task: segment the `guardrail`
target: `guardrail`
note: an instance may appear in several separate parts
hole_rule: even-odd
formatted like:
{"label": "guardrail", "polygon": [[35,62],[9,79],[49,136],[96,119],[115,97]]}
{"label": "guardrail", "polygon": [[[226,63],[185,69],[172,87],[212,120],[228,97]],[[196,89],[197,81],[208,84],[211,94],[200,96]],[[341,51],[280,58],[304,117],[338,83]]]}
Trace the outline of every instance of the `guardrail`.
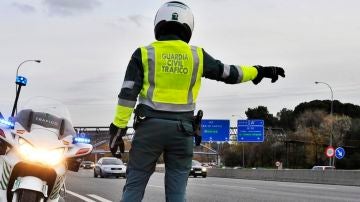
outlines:
{"label": "guardrail", "polygon": [[[286,169],[282,170],[272,169],[230,169],[212,168],[208,168],[207,177],[233,178],[241,179],[258,180],[273,181],[296,182],[304,183],[325,184],[341,185],[354,186],[360,186],[360,170],[328,170],[320,171],[316,170],[300,169]],[[164,172],[165,170],[164,165],[155,167],[157,172]]]}
{"label": "guardrail", "polygon": [[360,171],[342,170],[326,170],[322,171],[312,170],[299,169],[287,170],[265,169],[254,169],[256,170],[248,169],[227,169],[213,168],[209,168],[207,176],[211,177],[232,178],[244,179],[257,180],[278,181],[297,182],[307,183],[326,184],[343,185],[356,186],[360,186]]}

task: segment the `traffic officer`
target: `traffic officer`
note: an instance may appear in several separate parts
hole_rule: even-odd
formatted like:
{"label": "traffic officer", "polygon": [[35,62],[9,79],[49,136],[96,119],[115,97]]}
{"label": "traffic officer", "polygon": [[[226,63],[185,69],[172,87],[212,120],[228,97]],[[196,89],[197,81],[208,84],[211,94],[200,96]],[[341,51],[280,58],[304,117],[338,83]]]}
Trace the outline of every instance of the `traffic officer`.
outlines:
{"label": "traffic officer", "polygon": [[194,26],[194,20],[193,15],[189,7],[183,3],[176,1],[170,1],[160,7],[155,17],[154,28],[156,41],[147,46],[136,49],[129,62],[121,90],[118,96],[118,102],[114,121],[110,124],[110,148],[114,156],[120,157],[124,150],[124,144],[122,138],[126,133],[128,122],[134,110],[137,101],[134,124],[135,132],[129,154],[129,160],[127,168],[127,180],[123,189],[122,202],[136,202],[142,200],[147,183],[155,168],[158,158],[162,153],[165,164],[165,187],[166,201],[184,201],[188,176],[191,166],[193,154],[193,117],[195,106],[201,83],[201,77],[219,81],[229,84],[236,84],[251,81],[256,85],[264,78],[270,78],[272,82],[276,81],[279,75],[285,77],[284,70],[280,67],[275,67],[232,65],[225,64],[213,58],[202,48],[189,45]]}

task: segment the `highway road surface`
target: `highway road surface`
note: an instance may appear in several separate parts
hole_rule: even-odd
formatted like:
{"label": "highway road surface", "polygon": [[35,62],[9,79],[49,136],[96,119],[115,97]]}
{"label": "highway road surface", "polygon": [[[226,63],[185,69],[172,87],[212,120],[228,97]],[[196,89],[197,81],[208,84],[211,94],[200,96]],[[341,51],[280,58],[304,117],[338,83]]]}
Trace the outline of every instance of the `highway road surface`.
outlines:
{"label": "highway road surface", "polygon": [[[319,184],[297,183],[268,181],[216,178],[211,177],[205,178],[196,178],[190,177],[188,182],[187,195],[187,201],[194,202],[240,202],[244,201],[265,202],[284,202],[282,201],[301,202],[309,201],[318,202],[360,202],[360,187],[352,186],[327,185]],[[125,183],[125,179],[121,178],[93,178],[93,170],[88,170],[80,169],[79,173],[69,172],[66,179],[66,184],[68,192],[65,198],[65,202],[76,202],[80,201],[97,202],[102,202],[119,201],[122,193],[122,189]],[[146,202],[161,202],[165,201],[163,173],[154,173],[151,178],[148,184],[143,201]]]}

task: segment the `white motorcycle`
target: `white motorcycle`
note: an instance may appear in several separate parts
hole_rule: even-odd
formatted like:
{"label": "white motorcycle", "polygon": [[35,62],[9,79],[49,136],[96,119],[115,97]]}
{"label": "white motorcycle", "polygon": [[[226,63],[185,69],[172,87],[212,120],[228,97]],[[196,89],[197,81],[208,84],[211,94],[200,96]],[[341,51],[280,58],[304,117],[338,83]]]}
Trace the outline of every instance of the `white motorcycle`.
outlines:
{"label": "white motorcycle", "polygon": [[84,143],[76,143],[76,139],[83,139],[76,137],[76,133],[71,123],[67,108],[62,104],[54,100],[43,98],[36,98],[29,101],[27,105],[10,121],[4,119],[0,112],[0,202],[6,201],[19,202],[56,202],[62,200],[62,195],[66,192],[65,187],[65,175],[67,170],[78,171],[81,161],[80,157],[87,155],[92,151],[92,145]]}

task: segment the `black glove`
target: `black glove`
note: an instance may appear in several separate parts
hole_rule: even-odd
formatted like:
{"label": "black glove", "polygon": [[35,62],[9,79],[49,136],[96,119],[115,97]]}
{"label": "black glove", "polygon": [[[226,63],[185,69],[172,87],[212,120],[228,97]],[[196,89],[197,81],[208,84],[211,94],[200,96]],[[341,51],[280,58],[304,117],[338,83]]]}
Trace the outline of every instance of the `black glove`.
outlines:
{"label": "black glove", "polygon": [[[114,157],[121,158],[121,153],[124,153],[125,146],[122,137],[126,135],[127,127],[125,128],[119,128],[112,123],[111,122],[109,129],[110,139],[109,143],[109,147],[111,152]],[[118,151],[118,150],[120,150],[119,154]]]}
{"label": "black glove", "polygon": [[278,76],[285,77],[285,72],[283,68],[274,66],[268,66],[264,67],[259,65],[255,65],[257,66],[253,66],[257,69],[258,73],[257,77],[253,80],[252,81],[256,86],[264,77],[269,78],[271,78],[271,82],[273,83],[277,81],[278,80]]}
{"label": "black glove", "polygon": [[196,135],[194,136],[195,140],[195,146],[200,146],[201,142],[202,142],[202,138],[201,133],[200,135]]}

